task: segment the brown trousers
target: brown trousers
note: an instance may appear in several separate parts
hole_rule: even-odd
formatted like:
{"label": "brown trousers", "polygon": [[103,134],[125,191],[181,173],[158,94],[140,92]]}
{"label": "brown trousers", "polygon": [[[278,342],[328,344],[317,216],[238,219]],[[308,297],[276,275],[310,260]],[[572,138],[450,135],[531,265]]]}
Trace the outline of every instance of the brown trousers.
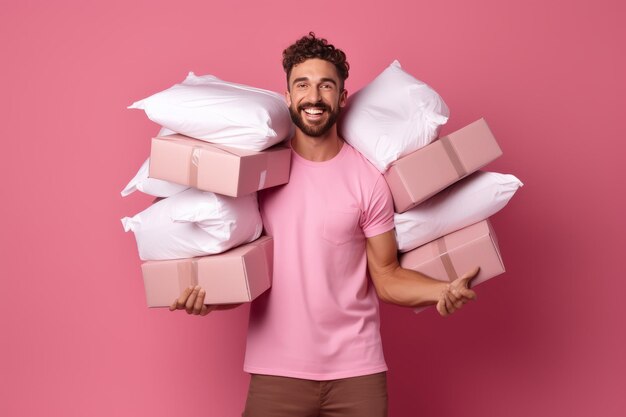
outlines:
{"label": "brown trousers", "polygon": [[323,381],[317,381],[293,378],[252,374],[245,409],[242,416],[246,417],[387,417],[387,395],[386,372],[376,374],[342,379]]}

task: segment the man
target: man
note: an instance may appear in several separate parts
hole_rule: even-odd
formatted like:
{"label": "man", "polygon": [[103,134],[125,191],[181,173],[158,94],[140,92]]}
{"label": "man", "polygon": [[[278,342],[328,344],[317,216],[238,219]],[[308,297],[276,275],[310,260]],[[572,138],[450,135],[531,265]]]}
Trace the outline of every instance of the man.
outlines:
{"label": "man", "polygon": [[[378,300],[408,306],[436,304],[440,315],[447,316],[476,296],[467,283],[477,274],[478,268],[449,284],[434,280],[419,273],[401,268],[398,262],[393,220],[393,204],[389,190],[381,174],[362,156],[338,136],[336,120],[347,99],[344,82],[348,75],[349,66],[342,51],[309,33],[283,52],[283,65],[287,76],[288,90],[285,95],[296,130],[290,142],[292,150],[292,165],[289,184],[259,192],[259,204],[266,233],[274,238],[274,274],[272,288],[252,303],[244,370],[252,374],[244,417],[348,416],[381,417],[387,414],[386,366],[380,338]],[[197,287],[186,291],[172,304],[171,309],[186,309],[189,314],[206,314],[216,306],[203,306],[204,290]]]}

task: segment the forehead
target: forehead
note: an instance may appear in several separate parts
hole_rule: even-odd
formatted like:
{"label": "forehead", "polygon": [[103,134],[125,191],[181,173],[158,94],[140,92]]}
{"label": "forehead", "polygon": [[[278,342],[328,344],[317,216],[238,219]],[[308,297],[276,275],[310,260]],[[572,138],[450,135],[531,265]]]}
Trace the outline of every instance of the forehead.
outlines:
{"label": "forehead", "polygon": [[297,78],[306,78],[313,81],[321,79],[332,79],[339,83],[339,77],[335,65],[328,61],[316,58],[309,59],[299,64],[293,66],[291,71],[289,83],[290,83]]}

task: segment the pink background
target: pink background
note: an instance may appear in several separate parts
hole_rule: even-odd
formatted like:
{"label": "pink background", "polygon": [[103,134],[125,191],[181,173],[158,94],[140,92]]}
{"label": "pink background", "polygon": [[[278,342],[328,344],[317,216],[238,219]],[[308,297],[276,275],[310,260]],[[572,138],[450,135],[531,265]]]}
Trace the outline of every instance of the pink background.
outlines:
{"label": "pink background", "polygon": [[124,233],[119,218],[143,210],[151,199],[137,194],[123,200],[118,194],[148,154],[150,137],[158,128],[139,111],[125,109],[134,101],[181,81],[189,70],[283,92],[284,78],[280,62],[282,48],[311,29],[347,51],[352,70],[346,87],[354,93],[397,57],[408,71],[440,91],[453,112],[444,134],[485,116],[505,153],[489,170],[516,174],[526,185],[494,220],[508,273],[479,287],[479,300],[450,319],[440,319],[432,310],[418,315],[396,306],[383,307],[383,330],[390,373],[391,416],[626,416],[626,346],[623,261],[625,244],[624,118],[626,108],[624,3],[619,0],[551,1],[454,0],[361,2],[123,1],[100,1],[3,1],[0,10],[2,174],[2,276],[0,384],[0,416],[239,416],[249,378],[242,371],[247,307],[201,318],[146,308],[134,236]]}

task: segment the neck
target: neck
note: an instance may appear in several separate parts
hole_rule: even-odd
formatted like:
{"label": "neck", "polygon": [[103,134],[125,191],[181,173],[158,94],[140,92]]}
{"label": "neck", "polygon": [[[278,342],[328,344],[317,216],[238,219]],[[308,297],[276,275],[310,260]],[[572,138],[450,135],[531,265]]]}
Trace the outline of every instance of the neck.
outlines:
{"label": "neck", "polygon": [[325,135],[317,137],[312,137],[307,135],[297,128],[294,136],[291,141],[291,147],[300,156],[308,160],[316,162],[321,162],[329,160],[335,157],[339,152],[343,145],[343,140],[338,136],[335,124]]}

